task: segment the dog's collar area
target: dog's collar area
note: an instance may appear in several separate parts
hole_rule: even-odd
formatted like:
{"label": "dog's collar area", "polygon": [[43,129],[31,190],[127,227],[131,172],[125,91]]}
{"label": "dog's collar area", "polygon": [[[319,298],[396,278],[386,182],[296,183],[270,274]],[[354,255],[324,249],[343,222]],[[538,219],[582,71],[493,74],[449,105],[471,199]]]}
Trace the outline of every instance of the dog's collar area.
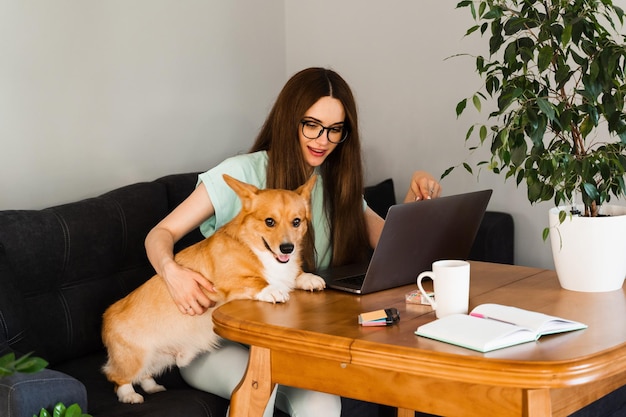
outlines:
{"label": "dog's collar area", "polygon": [[290,259],[291,254],[292,254],[294,249],[294,245],[290,243],[284,243],[279,246],[281,253],[277,254],[273,251],[267,242],[264,238],[262,238],[264,245],[268,251],[270,251],[276,260],[281,263],[287,263]]}

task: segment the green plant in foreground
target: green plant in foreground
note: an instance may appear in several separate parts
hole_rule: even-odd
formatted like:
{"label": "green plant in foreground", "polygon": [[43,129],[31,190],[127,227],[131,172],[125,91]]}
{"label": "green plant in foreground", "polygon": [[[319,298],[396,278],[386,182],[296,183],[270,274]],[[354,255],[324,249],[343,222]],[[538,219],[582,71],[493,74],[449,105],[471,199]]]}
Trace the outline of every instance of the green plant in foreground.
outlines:
{"label": "green plant in foreground", "polygon": [[52,413],[42,408],[39,414],[32,417],[92,417],[88,414],[84,414],[78,404],[73,404],[66,408],[63,403],[57,403],[54,407]]}
{"label": "green plant in foreground", "polygon": [[[472,151],[489,142],[491,154],[490,161],[480,161],[476,166],[485,165],[496,174],[503,173],[506,179],[514,177],[518,185],[525,180],[527,187],[527,197],[531,204],[552,199],[558,206],[579,194],[585,207],[584,216],[598,216],[598,206],[626,193],[624,178],[626,170],[626,116],[624,112],[626,89],[626,44],[617,27],[623,24],[624,12],[610,0],[464,0],[457,4],[456,8],[468,8],[476,23],[466,31],[466,36],[476,33],[489,36],[489,57],[476,56],[474,66],[485,83],[480,90],[457,104],[456,111],[457,117],[463,113],[469,101],[479,112],[489,95],[495,102],[497,109],[488,115],[494,125],[480,124],[470,126],[465,138],[466,142],[477,134],[479,143]],[[462,164],[472,174],[472,167],[467,163]],[[444,171],[443,178],[456,167]],[[561,211],[561,223],[567,214]],[[605,137],[599,134],[600,125]]]}
{"label": "green plant in foreground", "polygon": [[0,357],[0,378],[12,375],[17,372],[24,373],[33,373],[38,372],[45,368],[48,364],[48,362],[41,358],[31,356],[32,352],[22,356],[16,359],[15,353],[12,352]]}

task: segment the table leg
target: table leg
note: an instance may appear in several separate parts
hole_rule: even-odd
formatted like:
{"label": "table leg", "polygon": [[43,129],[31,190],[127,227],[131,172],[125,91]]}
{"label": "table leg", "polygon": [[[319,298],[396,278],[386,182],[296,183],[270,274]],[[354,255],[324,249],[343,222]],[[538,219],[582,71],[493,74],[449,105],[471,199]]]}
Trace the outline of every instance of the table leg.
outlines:
{"label": "table leg", "polygon": [[523,417],[549,417],[552,415],[551,404],[551,397],[549,389],[540,389],[532,390],[524,390],[523,395]]}
{"label": "table leg", "polygon": [[246,373],[244,377],[231,396],[230,413],[230,417],[262,417],[274,385],[271,380],[271,368],[270,349],[251,346],[249,361]]}

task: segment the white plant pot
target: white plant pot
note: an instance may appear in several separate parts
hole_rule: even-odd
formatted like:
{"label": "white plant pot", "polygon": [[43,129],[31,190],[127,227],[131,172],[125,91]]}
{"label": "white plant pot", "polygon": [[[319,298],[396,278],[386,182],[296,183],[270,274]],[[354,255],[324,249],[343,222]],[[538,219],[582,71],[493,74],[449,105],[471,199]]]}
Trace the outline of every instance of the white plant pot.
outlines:
{"label": "white plant pot", "polygon": [[[626,275],[626,207],[611,205],[603,205],[601,212],[611,216],[590,218],[569,215],[569,207],[552,208],[549,212],[550,237],[555,267],[560,284],[564,289],[585,292],[605,292],[621,289]],[[559,224],[558,216],[561,209],[567,211],[568,215],[563,223]]]}

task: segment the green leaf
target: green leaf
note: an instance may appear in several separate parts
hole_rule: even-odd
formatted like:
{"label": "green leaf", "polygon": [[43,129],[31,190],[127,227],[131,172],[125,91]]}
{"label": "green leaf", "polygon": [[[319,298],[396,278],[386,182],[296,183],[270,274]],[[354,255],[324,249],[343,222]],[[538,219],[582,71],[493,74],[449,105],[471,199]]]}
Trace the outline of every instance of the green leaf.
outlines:
{"label": "green leaf", "polygon": [[583,121],[580,125],[580,132],[583,138],[587,137],[594,127],[589,116],[586,116]]}
{"label": "green leaf", "polygon": [[505,49],[504,55],[504,59],[506,63],[509,67],[514,67],[517,62],[518,52],[517,43],[515,42],[510,42]]}
{"label": "green leaf", "polygon": [[456,114],[457,118],[461,115],[466,107],[467,101],[467,99],[463,99],[457,104],[456,109]]}
{"label": "green leaf", "polygon": [[482,16],[484,13],[487,5],[485,1],[481,1],[479,8],[479,12],[478,10],[479,16]]}
{"label": "green leaf", "polygon": [[490,42],[490,54],[494,55],[497,52],[504,42],[504,40],[501,35],[498,33],[493,35],[490,39],[489,44]]}
{"label": "green leaf", "polygon": [[66,409],[65,405],[63,403],[59,402],[54,406],[53,411],[52,417],[64,417]]}
{"label": "green leaf", "polygon": [[479,134],[480,142],[483,143],[486,138],[487,134],[487,127],[484,125],[483,124],[480,128]]}
{"label": "green leaf", "polygon": [[552,60],[554,53],[553,48],[549,46],[544,46],[539,50],[538,61],[538,66],[539,72],[545,71],[549,66]]}
{"label": "green leaf", "polygon": [[440,177],[440,179],[442,179],[444,178],[452,172],[455,168],[456,167],[450,167],[446,169]]}
{"label": "green leaf", "polygon": [[573,73],[570,69],[569,65],[563,63],[557,64],[557,69],[554,75],[556,80],[558,84],[556,89],[559,89],[563,86],[569,81]]}
{"label": "green leaf", "polygon": [[19,363],[16,367],[16,371],[22,373],[35,373],[40,371],[45,368],[49,363],[42,358],[34,357],[23,361]]}
{"label": "green leaf", "polygon": [[479,96],[475,94],[472,99],[474,106],[480,113],[481,110],[481,102]]}
{"label": "green leaf", "polygon": [[71,404],[67,409],[65,413],[64,417],[83,417],[83,414],[81,409],[79,405],[77,404]]}
{"label": "green leaf", "polygon": [[473,171],[470,165],[466,163],[463,163],[463,166],[467,172],[468,171],[471,174],[473,174]]}
{"label": "green leaf", "polygon": [[543,113],[548,117],[548,119],[552,121],[555,120],[555,110],[552,104],[543,98],[541,97],[537,97],[537,102],[538,106]]}
{"label": "green leaf", "polygon": [[572,36],[572,25],[565,25],[561,37],[561,44],[562,46],[566,46],[570,41]]}
{"label": "green leaf", "polygon": [[597,188],[596,185],[587,182],[583,184],[583,189],[586,195],[592,200],[597,200],[599,196],[599,193]]}
{"label": "green leaf", "polygon": [[550,231],[551,230],[547,227],[543,229],[542,236],[543,241],[545,242],[549,236]]}
{"label": "green leaf", "polygon": [[529,201],[532,203],[539,201],[541,196],[542,191],[542,187],[541,183],[535,182],[537,183],[528,184],[527,191]]}
{"label": "green leaf", "polygon": [[30,352],[15,360],[15,353],[10,353],[0,357],[0,377],[12,375],[17,372],[24,373],[35,373],[46,367],[49,364],[44,359],[36,357],[32,357],[32,352]]}
{"label": "green leaf", "polygon": [[486,20],[497,19],[503,16],[503,12],[502,7],[498,6],[492,6],[492,7],[482,18]]}
{"label": "green leaf", "polygon": [[466,134],[465,141],[466,141],[470,138],[472,133],[474,129],[474,125],[471,125]]}
{"label": "green leaf", "polygon": [[8,366],[8,364],[15,361],[15,353],[11,352],[1,357],[0,358],[0,366]]}
{"label": "green leaf", "polygon": [[479,55],[479,56],[476,57],[476,63],[475,61],[476,70],[480,73],[484,72],[485,68],[484,63],[484,57]]}
{"label": "green leaf", "polygon": [[469,28],[465,34],[465,36],[467,36],[479,29],[481,27],[478,25],[472,26],[474,27]]}

